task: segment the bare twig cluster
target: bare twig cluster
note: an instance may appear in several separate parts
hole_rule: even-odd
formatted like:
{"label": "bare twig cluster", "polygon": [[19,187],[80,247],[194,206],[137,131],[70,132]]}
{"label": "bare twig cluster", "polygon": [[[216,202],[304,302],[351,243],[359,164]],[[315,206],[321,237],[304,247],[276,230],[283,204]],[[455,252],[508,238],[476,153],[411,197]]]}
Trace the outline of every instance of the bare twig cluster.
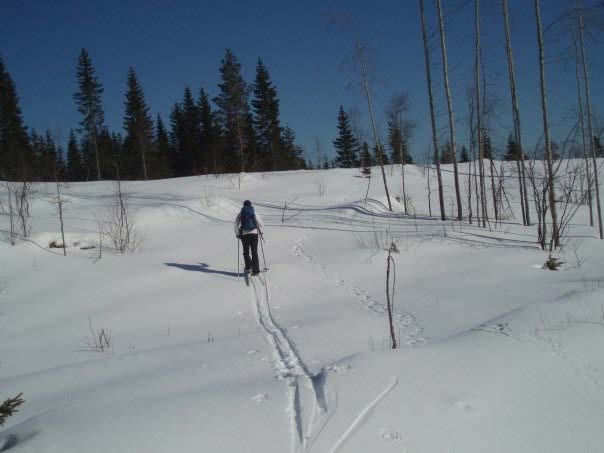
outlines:
{"label": "bare twig cluster", "polygon": [[89,317],[89,333],[85,340],[86,349],[95,352],[108,352],[113,353],[115,344],[110,330],[106,328],[95,328],[92,323],[92,321]]}
{"label": "bare twig cluster", "polygon": [[130,209],[129,202],[131,195],[124,187],[119,178],[115,183],[112,203],[105,213],[102,223],[102,233],[108,240],[116,251],[120,253],[135,252],[141,249],[145,240],[145,235],[137,225],[135,214]]}

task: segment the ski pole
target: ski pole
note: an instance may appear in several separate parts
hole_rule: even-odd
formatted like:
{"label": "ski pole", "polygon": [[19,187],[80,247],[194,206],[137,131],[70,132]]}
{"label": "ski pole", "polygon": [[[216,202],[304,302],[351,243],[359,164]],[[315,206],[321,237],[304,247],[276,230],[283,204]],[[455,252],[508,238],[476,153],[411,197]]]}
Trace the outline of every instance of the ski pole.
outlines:
{"label": "ski pole", "polygon": [[240,278],[240,261],[239,244],[240,240],[237,237],[237,277]]}
{"label": "ski pole", "polygon": [[268,269],[266,264],[266,260],[264,251],[263,244],[264,240],[262,232],[260,232],[261,240],[260,242],[263,259],[264,265],[264,270],[267,271]]}

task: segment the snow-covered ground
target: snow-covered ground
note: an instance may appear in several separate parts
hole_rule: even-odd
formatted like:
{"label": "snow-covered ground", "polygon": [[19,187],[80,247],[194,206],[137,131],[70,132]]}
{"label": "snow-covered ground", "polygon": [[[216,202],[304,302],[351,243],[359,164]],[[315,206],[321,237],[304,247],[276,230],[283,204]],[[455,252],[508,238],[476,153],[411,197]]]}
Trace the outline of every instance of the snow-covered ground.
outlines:
{"label": "snow-covered ground", "polygon": [[[508,210],[502,226],[491,230],[429,218],[425,181],[419,167],[407,166],[405,182],[417,215],[403,217],[401,203],[394,202],[395,213],[388,212],[378,168],[365,203],[366,181],[354,170],[304,171],[245,175],[240,191],[235,177],[203,177],[129,183],[130,202],[147,237],[141,252],[122,255],[106,249],[98,261],[98,217],[112,201],[112,182],[73,184],[64,190],[67,258],[47,244],[60,238],[56,206],[50,203],[53,186],[38,185],[32,207],[32,241],[0,246],[0,401],[21,391],[26,402],[0,432],[0,452],[293,452],[428,452],[602,452],[604,441],[604,245],[587,225],[587,208],[581,208],[571,228],[572,239],[560,256],[565,263],[559,273],[540,269],[548,256],[535,247],[535,227],[521,227]],[[237,275],[237,245],[231,224],[244,200],[250,198],[266,222],[264,253],[270,271],[248,281]],[[395,325],[402,348],[390,351],[386,303],[386,248],[392,240],[397,244],[396,266]],[[114,343],[108,352],[90,351],[91,330],[107,329]],[[391,191],[400,196],[400,170],[387,168]],[[445,171],[446,201],[450,207],[452,177]],[[510,181],[510,204],[517,209],[514,186]],[[8,229],[8,217],[1,216],[0,228]],[[436,216],[437,196],[432,195],[432,208]]]}

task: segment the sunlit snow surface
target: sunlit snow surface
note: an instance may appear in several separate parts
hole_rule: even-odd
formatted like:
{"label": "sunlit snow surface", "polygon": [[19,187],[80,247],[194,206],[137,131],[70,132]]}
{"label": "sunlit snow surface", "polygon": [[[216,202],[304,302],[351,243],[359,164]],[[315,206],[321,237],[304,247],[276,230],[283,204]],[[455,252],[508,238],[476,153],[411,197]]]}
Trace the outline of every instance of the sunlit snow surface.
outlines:
{"label": "sunlit snow surface", "polygon": [[[400,167],[386,168],[395,212],[388,211],[379,168],[375,168],[366,202],[367,181],[355,170],[304,171],[245,175],[239,191],[237,177],[202,177],[127,183],[131,206],[147,239],[140,253],[119,255],[107,247],[98,261],[98,218],[112,202],[112,182],[80,183],[64,188],[67,258],[47,244],[61,241],[52,185],[38,185],[32,205],[32,240],[13,247],[0,241],[0,401],[22,392],[26,402],[0,431],[0,452],[260,452],[264,453],[341,452],[477,452],[601,452],[604,444],[604,247],[588,224],[588,209],[582,206],[573,222],[559,273],[540,269],[548,255],[535,248],[536,227],[522,228],[515,178],[509,177],[503,225],[486,229],[429,216],[426,181],[419,168],[407,165],[405,175],[410,215],[402,214]],[[244,199],[251,199],[266,223],[263,250],[270,271],[248,279],[237,275],[238,249],[232,223]],[[394,327],[402,347],[391,351],[386,308],[386,251],[391,241],[397,244]],[[107,329],[114,343],[110,352],[89,351],[91,329]],[[445,199],[449,216],[453,197],[451,169],[444,165]],[[432,192],[432,215],[438,216],[437,193]],[[8,229],[8,216],[1,215],[0,228]]]}

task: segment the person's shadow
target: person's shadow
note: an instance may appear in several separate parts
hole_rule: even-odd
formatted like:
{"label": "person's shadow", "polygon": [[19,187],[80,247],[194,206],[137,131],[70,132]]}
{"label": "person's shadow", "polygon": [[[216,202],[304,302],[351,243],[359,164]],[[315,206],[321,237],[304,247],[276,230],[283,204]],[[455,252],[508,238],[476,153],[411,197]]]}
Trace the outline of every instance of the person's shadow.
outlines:
{"label": "person's shadow", "polygon": [[164,263],[165,266],[173,267],[188,271],[199,272],[209,274],[213,274],[226,276],[231,277],[238,277],[242,275],[242,273],[230,272],[225,270],[213,269],[207,263],[191,264],[169,263]]}

